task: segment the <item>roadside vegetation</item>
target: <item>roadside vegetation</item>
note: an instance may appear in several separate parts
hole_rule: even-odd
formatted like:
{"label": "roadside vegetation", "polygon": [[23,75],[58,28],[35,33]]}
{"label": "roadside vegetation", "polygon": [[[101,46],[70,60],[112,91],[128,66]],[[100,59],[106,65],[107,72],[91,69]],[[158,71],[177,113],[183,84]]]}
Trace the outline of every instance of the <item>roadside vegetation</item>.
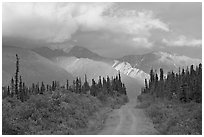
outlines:
{"label": "roadside vegetation", "polygon": [[110,79],[107,75],[107,78],[103,78],[99,77],[98,83],[92,78],[92,85],[89,85],[85,74],[85,79],[84,83],[81,82],[81,78],[77,77],[70,85],[69,80],[63,85],[56,81],[54,81],[50,84],[45,85],[42,81],[40,85],[39,83],[34,83],[30,86],[27,86],[23,81],[22,76],[19,76],[19,58],[16,54],[16,70],[15,77],[11,79],[11,85],[3,88],[2,99],[2,134],[5,135],[38,135],[42,134],[46,135],[53,134],[58,135],[81,134],[94,134],[94,131],[98,129],[103,123],[106,114],[114,108],[118,108],[122,105],[128,102],[125,85],[121,81],[120,73],[116,76]]}
{"label": "roadside vegetation", "polygon": [[138,96],[138,105],[135,107],[145,109],[146,113],[151,119],[156,128],[161,134],[174,135],[202,135],[202,65],[200,64],[194,69],[193,65],[190,66],[190,72],[187,66],[187,70],[182,69],[182,72],[176,73],[172,72],[168,73],[167,77],[164,78],[162,69],[160,69],[160,77],[159,79],[157,73],[151,70],[150,74],[150,78],[149,82],[145,79],[145,88],[142,89],[141,95]]}

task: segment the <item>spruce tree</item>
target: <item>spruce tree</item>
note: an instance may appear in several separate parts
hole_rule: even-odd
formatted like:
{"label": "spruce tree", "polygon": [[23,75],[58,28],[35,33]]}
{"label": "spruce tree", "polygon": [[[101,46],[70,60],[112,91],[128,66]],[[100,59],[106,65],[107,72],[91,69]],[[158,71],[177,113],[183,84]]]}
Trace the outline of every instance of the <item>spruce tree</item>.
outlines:
{"label": "spruce tree", "polygon": [[98,85],[97,83],[98,92],[101,92],[102,90],[102,85],[101,76],[99,76]]}
{"label": "spruce tree", "polygon": [[120,70],[118,75],[119,79],[119,83],[120,81],[122,83],[121,79]]}
{"label": "spruce tree", "polygon": [[148,93],[148,86],[147,79],[145,79],[145,93]]}
{"label": "spruce tree", "polygon": [[90,90],[90,94],[93,96],[97,96],[97,87],[96,89],[97,86],[95,81],[94,80],[93,78],[92,80],[92,84]]}
{"label": "spruce tree", "polygon": [[114,90],[115,92],[116,88],[116,79],[112,77],[111,84],[112,90],[112,94]]}
{"label": "spruce tree", "polygon": [[22,77],[20,75],[20,77],[19,81],[20,79],[19,84],[19,90],[17,96],[17,98],[21,100],[22,102],[23,100],[23,93],[22,89],[23,89],[22,81]]}
{"label": "spruce tree", "polygon": [[40,94],[43,94],[45,91],[45,86],[43,82],[41,83]]}
{"label": "spruce tree", "polygon": [[119,85],[120,85],[118,76],[116,76],[115,79],[115,90],[119,92],[120,92]]}
{"label": "spruce tree", "polygon": [[159,90],[159,96],[162,97],[163,97],[164,87],[164,77],[163,70],[164,69],[160,68],[160,78],[158,90]]}
{"label": "spruce tree", "polygon": [[106,86],[107,83],[105,78],[103,76],[103,87],[107,87]]}
{"label": "spruce tree", "polygon": [[193,76],[195,75],[194,67],[195,66],[191,65],[190,70],[190,75]]}
{"label": "spruce tree", "polygon": [[45,90],[49,91],[49,87],[48,83],[46,87],[47,89]]}
{"label": "spruce tree", "polygon": [[110,95],[114,94],[112,92],[111,82],[109,76],[107,76],[107,80],[106,84],[107,88],[107,93]]}
{"label": "spruce tree", "polygon": [[122,84],[122,94],[127,95],[125,84]]}
{"label": "spruce tree", "polygon": [[26,101],[28,97],[25,84],[23,81],[22,87],[23,99],[23,101]]}
{"label": "spruce tree", "polygon": [[79,80],[77,76],[76,81],[76,91],[74,92],[79,93]]}
{"label": "spruce tree", "polygon": [[103,76],[103,83],[102,88],[103,94],[107,94],[108,93],[107,88],[107,83],[105,78]]}
{"label": "spruce tree", "polygon": [[73,80],[72,91],[72,92],[76,92],[76,82],[77,81]]}
{"label": "spruce tree", "polygon": [[154,92],[157,97],[159,96],[158,87],[158,77],[157,72],[155,76],[155,80],[154,87],[155,85]]}
{"label": "spruce tree", "polygon": [[116,76],[116,83],[117,87],[116,85],[117,88],[115,89],[117,89],[119,93],[123,94],[123,88],[121,79],[120,72],[119,73],[117,78]]}
{"label": "spruce tree", "polygon": [[18,87],[19,73],[19,58],[17,54],[16,55],[16,67],[15,80],[15,93],[17,96],[18,92],[18,88],[20,87]]}
{"label": "spruce tree", "polygon": [[196,90],[193,96],[194,101],[198,103],[202,103],[202,64],[200,63],[197,70],[196,82],[195,87],[196,85]]}
{"label": "spruce tree", "polygon": [[79,93],[82,93],[82,85],[81,78],[79,78],[79,88],[78,86]]}
{"label": "spruce tree", "polygon": [[150,71],[150,79],[149,83],[150,93],[153,94],[154,90],[154,78],[155,80],[154,76],[155,78],[154,73],[152,68]]}
{"label": "spruce tree", "polygon": [[69,80],[67,80],[66,84],[66,88],[68,91],[69,85]]}
{"label": "spruce tree", "polygon": [[163,81],[164,75],[163,74],[163,70],[164,69],[160,68],[160,81]]}
{"label": "spruce tree", "polygon": [[82,87],[82,91],[85,95],[90,89],[89,82],[88,84],[86,73],[85,75],[85,81]]}
{"label": "spruce tree", "polygon": [[15,92],[15,85],[13,77],[12,76],[11,83],[11,96],[12,98]]}
{"label": "spruce tree", "polygon": [[35,94],[36,93],[35,89],[35,85],[36,84],[32,83],[32,94]]}
{"label": "spruce tree", "polygon": [[10,96],[10,87],[8,85],[7,92],[6,96]]}
{"label": "spruce tree", "polygon": [[55,87],[56,89],[55,85],[55,81],[52,81],[52,91],[55,91]]}
{"label": "spruce tree", "polygon": [[35,91],[36,89],[36,94],[39,94],[40,93],[39,82],[36,84],[36,88]]}
{"label": "spruce tree", "polygon": [[54,83],[55,91],[59,86],[56,80],[55,79]]}

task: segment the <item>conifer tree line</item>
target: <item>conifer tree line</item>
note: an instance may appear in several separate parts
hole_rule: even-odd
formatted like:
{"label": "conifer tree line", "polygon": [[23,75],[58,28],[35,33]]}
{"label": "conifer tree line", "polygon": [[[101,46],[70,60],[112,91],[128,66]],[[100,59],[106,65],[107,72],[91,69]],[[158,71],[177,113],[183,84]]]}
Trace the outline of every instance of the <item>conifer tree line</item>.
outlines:
{"label": "conifer tree line", "polygon": [[58,81],[54,81],[50,84],[45,85],[44,82],[39,83],[32,83],[32,86],[26,86],[22,79],[22,78],[21,74],[19,77],[19,58],[17,54],[16,55],[16,70],[15,77],[11,79],[11,83],[8,87],[3,87],[3,93],[2,97],[4,98],[10,96],[8,97],[13,97],[15,96],[20,100],[23,102],[27,100],[32,95],[43,94],[46,92],[52,92],[58,89],[64,89],[80,94],[89,94],[96,97],[106,96],[107,95],[112,96],[116,95],[117,96],[122,95],[126,95],[126,88],[124,84],[123,82],[122,84],[121,78],[120,71],[117,76],[113,77],[110,79],[108,75],[107,78],[106,78],[99,76],[99,78],[97,82],[93,79],[91,85],[89,84],[87,80],[87,76],[85,75],[83,84],[80,77],[78,77],[74,80],[73,80],[71,85],[69,81],[70,80],[66,80],[66,84],[64,86],[60,86],[60,82]]}
{"label": "conifer tree line", "polygon": [[142,94],[144,93],[148,93],[154,96],[154,97],[165,98],[172,100],[173,99],[178,100],[182,102],[187,102],[194,101],[198,103],[202,103],[202,64],[198,64],[200,65],[194,67],[192,64],[190,67],[190,71],[188,66],[185,70],[183,67],[182,72],[179,67],[179,72],[177,73],[172,72],[174,71],[168,72],[166,79],[164,76],[163,70],[161,67],[159,78],[157,73],[152,68],[150,71],[150,77],[149,82],[146,78],[145,81],[145,86],[142,90]]}
{"label": "conifer tree line", "polygon": [[83,85],[81,78],[77,77],[73,82],[71,86],[69,86],[68,80],[66,85],[68,86],[65,88],[73,92],[81,94],[81,93],[86,94],[88,93],[92,95],[93,96],[107,95],[111,95],[111,96],[123,94],[126,95],[126,88],[124,84],[123,82],[122,84],[120,73],[115,77],[112,77],[110,81],[110,79],[108,75],[107,78],[106,78],[99,76],[98,82],[96,82],[93,78],[90,86],[87,80],[87,76],[85,75],[84,81]]}

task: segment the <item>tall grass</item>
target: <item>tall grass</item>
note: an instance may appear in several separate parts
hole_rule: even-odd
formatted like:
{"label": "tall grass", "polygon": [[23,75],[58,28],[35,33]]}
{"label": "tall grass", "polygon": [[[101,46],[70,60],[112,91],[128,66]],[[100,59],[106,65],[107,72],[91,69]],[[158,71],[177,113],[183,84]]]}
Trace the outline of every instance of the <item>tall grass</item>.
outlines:
{"label": "tall grass", "polygon": [[200,134],[198,135],[202,134],[202,104],[193,102],[187,103],[181,103],[176,101],[158,98],[154,99],[151,95],[145,94],[143,94],[138,97],[139,102],[140,100],[140,106],[139,104],[138,108],[143,108],[146,110],[146,114],[151,118],[154,124],[156,129],[162,134],[177,135],[189,135],[193,134],[195,135]]}
{"label": "tall grass", "polygon": [[[30,97],[30,99],[25,102],[20,101],[14,97],[12,98],[6,97],[8,98],[3,99],[2,106],[3,113],[2,114],[2,134],[27,134],[31,135],[33,134],[37,135],[42,134],[47,134],[45,135],[52,134],[59,135],[64,134],[68,135],[69,134],[81,134],[82,129],[85,129],[89,127],[89,119],[94,116],[99,117],[99,115],[94,115],[101,110],[104,106],[99,99],[88,94],[78,94],[65,90],[61,89],[54,92],[47,92],[44,94],[34,95]],[[109,102],[109,106],[114,105],[117,99],[113,99]],[[120,101],[120,105],[124,104],[123,100]]]}

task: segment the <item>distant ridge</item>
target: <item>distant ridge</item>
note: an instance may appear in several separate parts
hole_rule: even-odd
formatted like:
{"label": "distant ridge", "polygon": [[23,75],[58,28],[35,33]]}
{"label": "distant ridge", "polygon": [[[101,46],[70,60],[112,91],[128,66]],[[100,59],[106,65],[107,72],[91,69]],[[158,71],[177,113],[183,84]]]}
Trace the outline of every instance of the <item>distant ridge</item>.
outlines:
{"label": "distant ridge", "polygon": [[68,56],[68,53],[67,53],[60,49],[57,49],[53,50],[47,47],[39,47],[41,48],[37,48],[33,49],[33,51],[41,55],[42,56],[47,58],[50,59],[60,56]]}
{"label": "distant ridge", "polygon": [[52,59],[58,57],[69,57],[86,58],[91,59],[97,61],[113,62],[112,59],[107,59],[109,58],[103,57],[101,56],[96,53],[95,53],[84,47],[79,46],[75,46],[71,48],[69,52],[66,52],[60,49],[56,49],[54,50],[47,47],[42,47],[33,49],[33,51],[39,54],[44,57],[49,58],[47,59]]}
{"label": "distant ridge", "polygon": [[100,56],[97,54],[93,52],[86,48],[78,46],[75,46],[71,48],[71,49],[68,53],[69,56],[73,56],[79,58],[83,58],[96,59],[105,58],[101,56]]}

